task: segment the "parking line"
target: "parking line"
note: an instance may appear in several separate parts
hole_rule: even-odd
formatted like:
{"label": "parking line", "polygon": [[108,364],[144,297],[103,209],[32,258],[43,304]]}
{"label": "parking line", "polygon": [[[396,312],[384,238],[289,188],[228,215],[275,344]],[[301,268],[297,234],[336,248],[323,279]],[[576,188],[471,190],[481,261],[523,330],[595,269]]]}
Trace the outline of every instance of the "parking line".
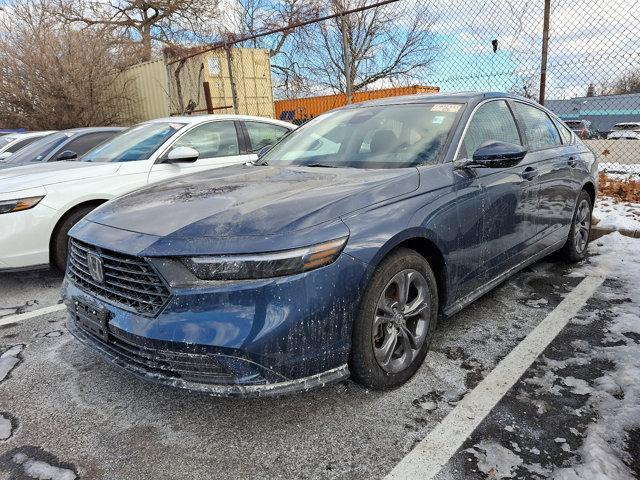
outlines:
{"label": "parking line", "polygon": [[579,311],[606,278],[601,276],[588,276],[581,281],[536,328],[532,331],[495,367],[479,385],[464,397],[462,401],[408,454],[403,458],[385,478],[385,480],[432,480],[446,464],[494,407],[552,341]]}
{"label": "parking line", "polygon": [[23,313],[0,318],[0,326],[4,325],[18,322],[43,315],[63,310],[66,308],[66,304],[61,303],[35,310],[30,311]]}

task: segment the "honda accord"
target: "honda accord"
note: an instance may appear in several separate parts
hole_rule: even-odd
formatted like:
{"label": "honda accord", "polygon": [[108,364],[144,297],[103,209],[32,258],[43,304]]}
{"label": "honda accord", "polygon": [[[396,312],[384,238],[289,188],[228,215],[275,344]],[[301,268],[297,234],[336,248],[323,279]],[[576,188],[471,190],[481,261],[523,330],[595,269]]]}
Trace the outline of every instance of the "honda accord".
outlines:
{"label": "honda accord", "polygon": [[398,97],[352,105],[321,115],[286,137],[253,162],[200,173],[163,182],[123,196],[96,209],[72,229],[63,295],[69,310],[68,327],[75,336],[123,368],[151,381],[217,395],[254,396],[303,390],[351,377],[367,387],[382,390],[397,387],[411,378],[423,362],[439,319],[449,317],[524,267],[555,251],[571,263],[586,256],[597,178],[596,158],[552,112],[524,98],[494,92]]}

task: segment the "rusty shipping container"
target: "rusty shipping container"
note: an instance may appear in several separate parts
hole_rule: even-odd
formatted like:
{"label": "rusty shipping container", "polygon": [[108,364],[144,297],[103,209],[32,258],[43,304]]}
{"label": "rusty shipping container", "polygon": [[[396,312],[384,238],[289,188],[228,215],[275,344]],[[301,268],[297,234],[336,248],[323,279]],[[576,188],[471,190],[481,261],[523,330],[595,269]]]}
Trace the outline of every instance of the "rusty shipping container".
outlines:
{"label": "rusty shipping container", "polygon": [[[293,99],[277,100],[274,102],[276,118],[288,121],[293,121],[297,123],[301,123],[329,110],[343,106],[347,104],[347,99],[345,94],[336,94],[334,95],[328,95]],[[387,97],[416,94],[431,94],[439,92],[439,87],[415,85],[413,86],[388,88],[376,90],[355,92],[352,98],[353,103]]]}

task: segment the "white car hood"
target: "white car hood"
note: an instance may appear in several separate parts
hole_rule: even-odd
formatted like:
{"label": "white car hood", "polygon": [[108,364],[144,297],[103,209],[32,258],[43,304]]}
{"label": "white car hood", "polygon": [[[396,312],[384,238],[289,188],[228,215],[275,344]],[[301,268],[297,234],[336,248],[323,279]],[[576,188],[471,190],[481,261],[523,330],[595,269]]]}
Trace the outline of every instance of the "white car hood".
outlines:
{"label": "white car hood", "polygon": [[80,162],[46,162],[35,165],[28,165],[0,170],[0,193],[6,193],[30,189],[60,183],[104,176],[114,174],[120,167],[119,163]]}

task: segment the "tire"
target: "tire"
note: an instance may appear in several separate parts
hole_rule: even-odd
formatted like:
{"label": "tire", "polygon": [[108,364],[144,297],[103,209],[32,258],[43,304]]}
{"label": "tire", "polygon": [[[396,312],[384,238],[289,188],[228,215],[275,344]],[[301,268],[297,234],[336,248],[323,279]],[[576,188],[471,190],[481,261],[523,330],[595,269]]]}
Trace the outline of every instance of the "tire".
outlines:
{"label": "tire", "polygon": [[[386,390],[396,388],[410,379],[422,364],[427,353],[436,327],[438,315],[438,296],[436,279],[428,262],[415,251],[405,248],[400,248],[392,253],[376,268],[367,287],[353,328],[352,345],[349,362],[350,371],[354,380],[369,388],[377,390]],[[407,302],[400,301],[400,282],[410,285]],[[424,299],[424,304],[419,301],[420,297]],[[414,313],[407,316],[402,312]],[[387,321],[378,322],[378,318]],[[407,308],[402,308],[403,302]]]}
{"label": "tire", "polygon": [[591,220],[593,207],[590,196],[585,190],[581,190],[577,200],[572,219],[569,234],[566,242],[560,251],[560,258],[569,263],[574,263],[582,260],[586,257],[591,229]]}
{"label": "tire", "polygon": [[92,205],[79,208],[68,213],[63,217],[56,227],[53,234],[52,239],[50,252],[51,262],[55,268],[64,273],[66,269],[68,250],[68,234],[70,229],[87,214],[97,207],[97,205]]}

